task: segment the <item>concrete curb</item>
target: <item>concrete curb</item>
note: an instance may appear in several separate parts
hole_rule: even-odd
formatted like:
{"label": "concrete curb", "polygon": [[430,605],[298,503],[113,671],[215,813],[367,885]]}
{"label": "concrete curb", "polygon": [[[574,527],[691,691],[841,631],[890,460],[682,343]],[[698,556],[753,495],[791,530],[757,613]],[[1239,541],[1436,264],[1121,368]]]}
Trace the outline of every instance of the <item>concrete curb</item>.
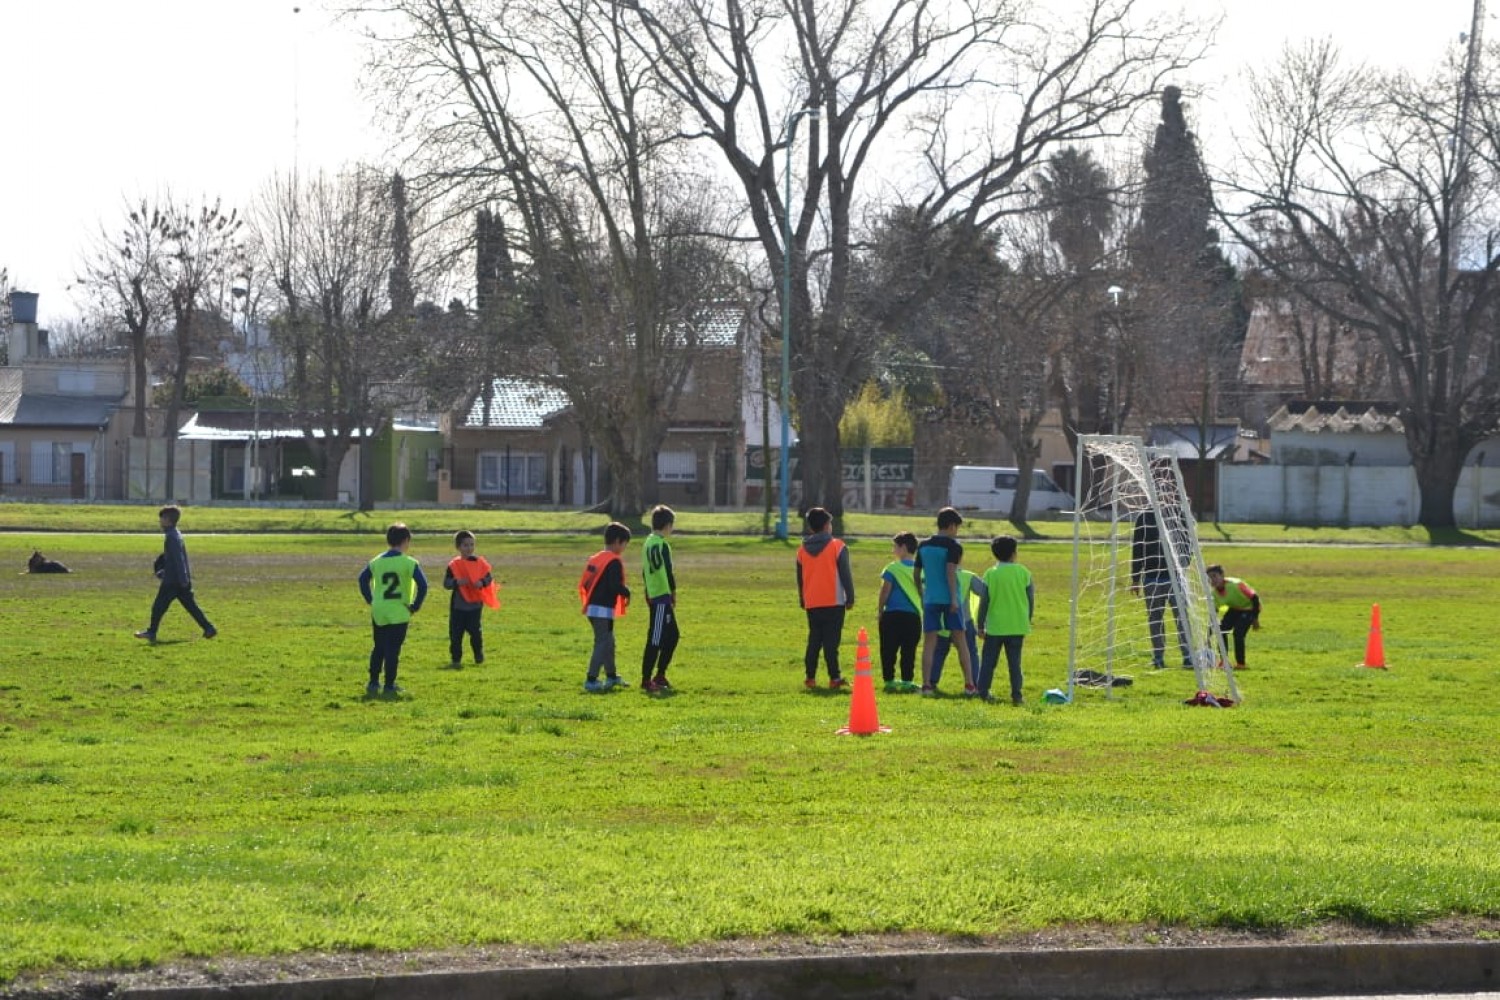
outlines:
{"label": "concrete curb", "polygon": [[966,951],[775,959],[720,959],[659,964],[529,968],[196,987],[125,989],[115,995],[132,1000],[485,1000],[683,1000],[688,997],[733,1000],[1023,1000],[1314,995],[1344,992],[1476,992],[1500,989],[1500,943],[1494,942],[1377,943],[1273,946],[1091,949],[1068,951]]}

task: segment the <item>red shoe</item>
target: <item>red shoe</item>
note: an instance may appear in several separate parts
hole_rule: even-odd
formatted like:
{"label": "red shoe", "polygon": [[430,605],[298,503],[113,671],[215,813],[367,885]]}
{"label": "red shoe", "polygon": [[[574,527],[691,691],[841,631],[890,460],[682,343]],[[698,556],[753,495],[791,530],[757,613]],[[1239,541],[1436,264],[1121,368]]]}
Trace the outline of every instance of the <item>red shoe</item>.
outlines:
{"label": "red shoe", "polygon": [[813,678],[810,677],[805,679],[804,686],[809,690],[817,688],[817,681]]}
{"label": "red shoe", "polygon": [[836,690],[844,688],[848,686],[848,682],[842,677],[830,679],[828,686],[830,690]]}

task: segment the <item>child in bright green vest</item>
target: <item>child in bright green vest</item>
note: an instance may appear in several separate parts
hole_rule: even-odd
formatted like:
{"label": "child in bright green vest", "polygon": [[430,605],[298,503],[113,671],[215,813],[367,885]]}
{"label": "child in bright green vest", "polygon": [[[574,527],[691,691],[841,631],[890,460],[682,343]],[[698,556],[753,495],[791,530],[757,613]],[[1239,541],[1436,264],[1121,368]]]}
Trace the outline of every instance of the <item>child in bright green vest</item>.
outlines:
{"label": "child in bright green vest", "polygon": [[1031,630],[1035,599],[1034,583],[1028,569],[1015,561],[1018,547],[1016,538],[1001,535],[992,541],[991,550],[998,562],[984,573],[985,594],[981,599],[978,628],[982,645],[978,685],[982,698],[993,700],[990,689],[1000,650],[1004,648],[1008,666],[1012,704],[1021,705],[1023,701],[1022,651],[1025,637]]}
{"label": "child in bright green vest", "polygon": [[[428,583],[416,559],[407,554],[412,538],[409,528],[399,521],[388,528],[386,534],[388,550],[370,561],[358,578],[361,595],[372,610],[373,645],[369,660],[368,695],[382,694],[391,698],[403,692],[396,683],[400,654],[411,618],[420,608],[427,595]],[[384,687],[379,686],[383,669]]]}

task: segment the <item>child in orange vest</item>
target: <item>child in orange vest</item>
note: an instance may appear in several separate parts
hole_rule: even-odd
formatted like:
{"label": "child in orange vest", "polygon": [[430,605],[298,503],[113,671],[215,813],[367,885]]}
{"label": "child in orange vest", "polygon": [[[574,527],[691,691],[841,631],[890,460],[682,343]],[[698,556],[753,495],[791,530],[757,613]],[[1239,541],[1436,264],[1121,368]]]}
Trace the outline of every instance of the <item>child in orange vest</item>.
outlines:
{"label": "child in orange vest", "polygon": [[[631,530],[620,522],[611,522],[604,530],[605,548],[589,559],[579,583],[579,594],[585,615],[593,628],[594,642],[584,687],[588,692],[600,692],[629,685],[616,673],[614,620],[625,615],[630,597],[621,555],[632,538]],[[606,677],[603,681],[599,680],[601,669]]]}
{"label": "child in orange vest", "polygon": [[462,665],[463,637],[468,635],[475,665],[484,664],[481,611],[486,607],[499,609],[498,586],[493,579],[491,566],[483,557],[475,555],[476,541],[474,534],[467,530],[459,530],[454,537],[455,547],[459,554],[450,561],[445,571],[443,587],[451,592],[449,626],[451,669],[459,669]]}
{"label": "child in orange vest", "polygon": [[847,546],[831,534],[832,515],[824,508],[814,507],[806,513],[807,534],[797,552],[796,563],[799,601],[806,614],[808,625],[808,637],[804,655],[805,687],[816,688],[816,674],[820,651],[827,669],[829,687],[836,690],[846,686],[839,665],[839,650],[846,611],[854,607],[854,587]]}

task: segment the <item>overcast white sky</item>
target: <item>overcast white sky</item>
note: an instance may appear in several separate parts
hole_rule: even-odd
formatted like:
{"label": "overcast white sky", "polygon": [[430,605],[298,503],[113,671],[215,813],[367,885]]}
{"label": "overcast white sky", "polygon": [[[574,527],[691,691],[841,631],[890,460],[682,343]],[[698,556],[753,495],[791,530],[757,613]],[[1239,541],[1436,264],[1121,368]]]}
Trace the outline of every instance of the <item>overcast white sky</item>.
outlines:
{"label": "overcast white sky", "polygon": [[[0,267],[8,267],[14,288],[39,292],[42,325],[61,323],[79,311],[69,287],[86,244],[102,225],[120,217],[126,201],[167,189],[184,198],[222,197],[227,206],[245,206],[270,177],[299,163],[303,170],[381,158],[385,144],[369,126],[369,107],[358,91],[361,57],[351,29],[333,22],[319,0],[0,0],[0,73],[4,129],[0,143]],[[1210,146],[1226,140],[1238,108],[1231,89],[1245,65],[1266,66],[1289,38],[1333,36],[1350,58],[1381,64],[1431,65],[1470,23],[1474,0],[1182,0],[1225,15],[1215,52],[1197,74],[1206,96],[1188,107],[1190,124]],[[1500,29],[1492,19],[1485,37]]]}

